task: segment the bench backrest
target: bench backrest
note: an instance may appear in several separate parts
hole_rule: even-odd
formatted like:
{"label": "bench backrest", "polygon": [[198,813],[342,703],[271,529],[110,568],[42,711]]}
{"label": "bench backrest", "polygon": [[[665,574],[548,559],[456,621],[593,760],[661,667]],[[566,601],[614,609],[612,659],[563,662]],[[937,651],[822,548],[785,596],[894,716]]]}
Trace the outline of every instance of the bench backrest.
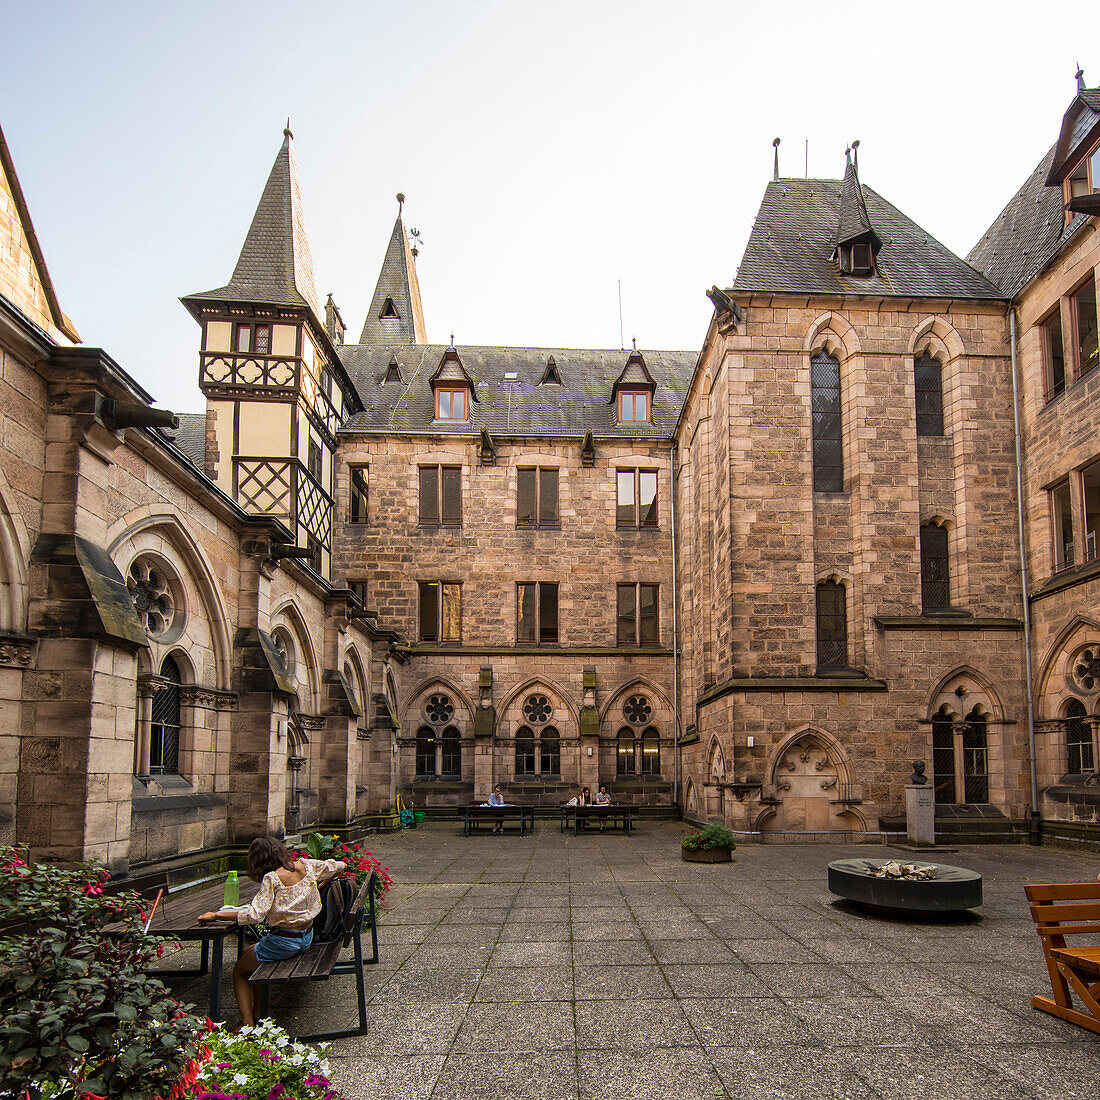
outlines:
{"label": "bench backrest", "polygon": [[1064,946],[1062,938],[1067,935],[1088,934],[1100,936],[1100,882],[1086,883],[1038,884],[1024,886],[1039,936],[1054,941],[1056,946]]}
{"label": "bench backrest", "polygon": [[343,943],[344,948],[349,947],[357,924],[361,924],[364,905],[365,901],[368,907],[370,923],[373,924],[375,919],[375,885],[378,879],[378,872],[372,872],[362,885],[354,901],[345,914],[343,924],[344,928]]}
{"label": "bench backrest", "polygon": [[148,900],[153,900],[159,891],[163,890],[166,899],[169,889],[167,872],[161,872],[119,879],[111,878],[104,884],[103,891],[105,895],[113,895],[125,892],[135,892]]}

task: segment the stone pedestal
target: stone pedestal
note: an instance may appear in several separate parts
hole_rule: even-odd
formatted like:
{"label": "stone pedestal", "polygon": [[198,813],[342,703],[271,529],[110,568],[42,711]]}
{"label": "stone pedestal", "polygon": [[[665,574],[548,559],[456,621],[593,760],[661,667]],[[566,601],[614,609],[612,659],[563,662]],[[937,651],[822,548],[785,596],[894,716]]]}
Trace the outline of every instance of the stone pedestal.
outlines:
{"label": "stone pedestal", "polygon": [[931,847],[935,845],[935,813],[934,788],[929,784],[923,785],[907,785],[905,789],[906,801],[907,840],[910,845],[916,846]]}

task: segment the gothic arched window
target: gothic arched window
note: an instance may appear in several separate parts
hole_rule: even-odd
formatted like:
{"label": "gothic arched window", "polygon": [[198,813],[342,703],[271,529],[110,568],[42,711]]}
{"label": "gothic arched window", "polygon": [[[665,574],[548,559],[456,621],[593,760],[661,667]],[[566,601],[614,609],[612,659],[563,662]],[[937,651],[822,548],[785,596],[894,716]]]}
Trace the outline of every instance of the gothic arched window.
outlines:
{"label": "gothic arched window", "polygon": [[634,730],[624,727],[618,732],[617,743],[617,775],[632,775],[636,773]]}
{"label": "gothic arched window", "polygon": [[451,778],[461,777],[461,737],[458,729],[453,726],[449,726],[443,730],[440,738],[441,750],[440,775]]}
{"label": "gothic arched window", "polygon": [[428,777],[436,775],[436,735],[434,730],[426,726],[420,728],[416,735],[416,777]]}
{"label": "gothic arched window", "polygon": [[842,492],[844,483],[840,362],[823,350],[811,359],[811,387],[813,486],[814,492]]}
{"label": "gothic arched window", "polygon": [[657,729],[649,726],[643,733],[641,739],[641,770],[643,775],[659,775],[661,771],[660,762],[660,748],[659,735]]}
{"label": "gothic arched window", "polygon": [[848,668],[846,598],[844,586],[831,579],[818,584],[816,590],[817,666],[820,671]]}
{"label": "gothic arched window", "polygon": [[536,774],[536,746],[533,732],[528,726],[522,726],[517,730],[515,744],[515,776],[531,776]]}
{"label": "gothic arched window", "polygon": [[1077,699],[1071,699],[1065,707],[1066,771],[1071,774],[1087,773],[1094,771],[1094,759],[1091,727],[1086,720],[1087,712],[1083,704]]}
{"label": "gothic arched window", "polygon": [[914,369],[916,416],[916,430],[918,436],[944,436],[944,426],[942,382],[942,368],[940,362],[926,351],[914,361]]}
{"label": "gothic arched window", "polygon": [[150,745],[149,768],[151,774],[178,774],[179,737],[181,721],[181,691],[182,677],[178,664],[171,656],[167,656],[162,663],[159,674],[164,683],[152,695],[152,719]]}
{"label": "gothic arched window", "polygon": [[539,739],[539,771],[542,776],[560,776],[560,740],[558,732],[554,727],[548,726],[541,731]]}

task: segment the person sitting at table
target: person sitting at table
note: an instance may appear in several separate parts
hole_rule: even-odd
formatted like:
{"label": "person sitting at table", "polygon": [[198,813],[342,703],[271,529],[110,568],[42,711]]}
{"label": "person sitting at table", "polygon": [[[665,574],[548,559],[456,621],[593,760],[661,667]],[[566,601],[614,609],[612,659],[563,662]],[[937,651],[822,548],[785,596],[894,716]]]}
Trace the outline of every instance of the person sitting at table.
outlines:
{"label": "person sitting at table", "polygon": [[[611,803],[611,798],[605,785],[600,785],[598,792],[594,800],[595,806],[609,806]],[[599,814],[600,822],[600,831],[604,833],[606,825],[606,814]]]}
{"label": "person sitting at table", "polygon": [[[572,798],[565,804],[567,807],[588,806],[592,804],[592,798],[590,788],[586,786],[582,788],[580,793]],[[577,823],[580,829],[587,829],[587,822],[584,818],[580,818]]]}
{"label": "person sitting at table", "polygon": [[[489,795],[488,804],[490,807],[499,806],[501,807],[506,805],[499,783]],[[495,833],[499,832],[503,833],[504,829],[503,816],[497,818],[493,831]]]}
{"label": "person sitting at table", "polygon": [[199,922],[224,921],[246,924],[267,923],[269,930],[256,944],[243,951],[233,970],[234,991],[240,1012],[242,1027],[255,1025],[257,990],[250,986],[248,979],[261,962],[271,962],[292,957],[308,949],[312,941],[312,922],[322,909],[318,887],[343,872],[347,864],[336,860],[291,859],[284,845],[275,837],[259,837],[252,841],[248,854],[247,877],[262,884],[251,903],[238,909],[204,913],[198,917]]}

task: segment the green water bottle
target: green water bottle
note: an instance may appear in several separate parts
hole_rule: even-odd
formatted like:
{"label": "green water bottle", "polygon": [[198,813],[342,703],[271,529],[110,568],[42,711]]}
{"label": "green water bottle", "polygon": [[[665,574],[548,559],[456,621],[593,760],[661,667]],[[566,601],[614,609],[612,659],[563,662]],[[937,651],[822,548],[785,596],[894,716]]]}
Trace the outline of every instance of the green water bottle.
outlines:
{"label": "green water bottle", "polygon": [[239,904],[239,891],[238,872],[234,870],[228,873],[224,889],[223,908],[237,907]]}

